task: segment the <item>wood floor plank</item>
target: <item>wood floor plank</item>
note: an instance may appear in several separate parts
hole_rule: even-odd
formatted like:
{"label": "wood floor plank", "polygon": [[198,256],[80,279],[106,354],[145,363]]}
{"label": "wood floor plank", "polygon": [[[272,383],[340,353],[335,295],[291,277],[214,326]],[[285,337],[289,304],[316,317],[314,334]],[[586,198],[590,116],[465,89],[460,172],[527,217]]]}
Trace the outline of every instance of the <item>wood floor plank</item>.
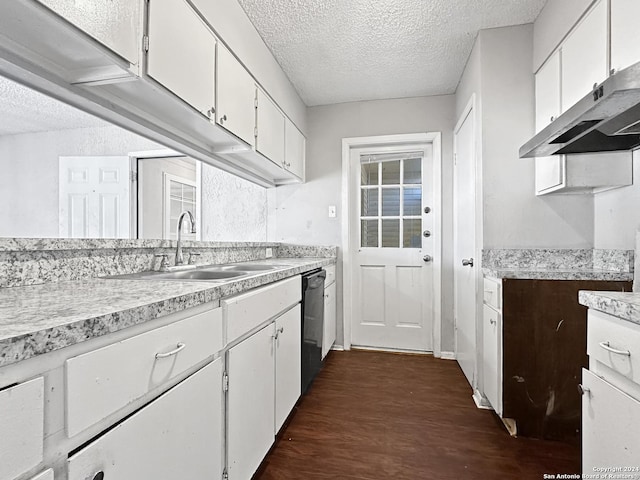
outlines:
{"label": "wood floor plank", "polygon": [[497,478],[514,479],[542,479],[544,473],[578,473],[580,469],[580,450],[569,445],[532,439],[510,437],[492,411],[477,409],[471,397],[471,390],[456,362],[436,359],[429,356],[407,355],[362,351],[330,352],[324,367],[280,434],[277,442],[254,477],[258,480],[325,479],[368,480],[387,479],[441,479],[445,480]]}

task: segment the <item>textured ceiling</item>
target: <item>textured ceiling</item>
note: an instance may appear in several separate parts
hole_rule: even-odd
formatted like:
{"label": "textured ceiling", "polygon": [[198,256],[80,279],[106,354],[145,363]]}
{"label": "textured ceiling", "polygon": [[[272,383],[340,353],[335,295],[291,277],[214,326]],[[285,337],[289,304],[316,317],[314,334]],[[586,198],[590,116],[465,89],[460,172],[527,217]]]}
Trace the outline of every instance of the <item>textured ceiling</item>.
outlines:
{"label": "textured ceiling", "polygon": [[14,82],[0,76],[0,136],[47,131],[52,131],[68,129],[104,126],[108,125],[106,122]]}
{"label": "textured ceiling", "polygon": [[364,100],[454,93],[479,29],[522,24],[533,22],[547,0],[238,0],[305,102],[309,106]]}

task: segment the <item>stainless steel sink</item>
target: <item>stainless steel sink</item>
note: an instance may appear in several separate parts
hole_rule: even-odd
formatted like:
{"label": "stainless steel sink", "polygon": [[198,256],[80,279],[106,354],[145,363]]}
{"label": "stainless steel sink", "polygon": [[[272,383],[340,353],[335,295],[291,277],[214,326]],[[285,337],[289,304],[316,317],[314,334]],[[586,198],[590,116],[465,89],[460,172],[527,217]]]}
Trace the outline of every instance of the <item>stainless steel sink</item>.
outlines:
{"label": "stainless steel sink", "polygon": [[165,280],[203,280],[207,281],[214,280],[224,280],[246,275],[248,273],[240,271],[194,269],[196,270],[179,271],[175,272],[159,273],[153,276],[148,277],[148,279]]}

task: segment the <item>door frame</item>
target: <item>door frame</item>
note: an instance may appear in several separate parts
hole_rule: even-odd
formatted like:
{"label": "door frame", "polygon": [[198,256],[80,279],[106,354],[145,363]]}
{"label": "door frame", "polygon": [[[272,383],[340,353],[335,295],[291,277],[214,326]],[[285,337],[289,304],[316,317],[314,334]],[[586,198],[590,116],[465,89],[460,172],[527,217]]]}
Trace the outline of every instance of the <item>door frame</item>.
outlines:
{"label": "door frame", "polygon": [[[453,262],[460,261],[455,257],[456,251],[456,242],[459,234],[457,225],[458,215],[458,198],[457,194],[458,176],[456,167],[457,145],[457,136],[466,119],[471,115],[473,120],[473,133],[475,177],[475,197],[474,256],[475,296],[475,342],[476,350],[474,370],[474,377],[475,385],[471,385],[475,394],[481,384],[481,371],[479,367],[482,356],[482,334],[481,330],[482,324],[479,320],[482,310],[483,297],[479,293],[483,291],[482,258],[483,240],[483,205],[482,158],[481,127],[481,117],[478,113],[477,108],[476,94],[473,93],[459,117],[453,132],[454,165],[453,174]],[[454,324],[454,354],[457,358],[457,346],[456,285],[456,274],[453,270],[453,292],[454,300],[453,304]]]}
{"label": "door frame", "polygon": [[350,234],[350,226],[353,219],[352,210],[354,206],[352,201],[351,150],[370,147],[387,147],[411,144],[432,144],[433,150],[433,180],[432,187],[434,195],[434,202],[432,209],[434,216],[433,287],[433,354],[437,357],[441,356],[442,301],[441,299],[442,239],[442,159],[441,132],[428,132],[422,133],[342,138],[342,193],[341,197],[342,219],[342,256],[343,278],[342,284],[343,306],[343,316],[342,320],[344,340],[343,344],[344,350],[350,350],[352,341],[351,322],[354,310],[352,281],[355,276],[355,246],[351,244],[355,241]]}

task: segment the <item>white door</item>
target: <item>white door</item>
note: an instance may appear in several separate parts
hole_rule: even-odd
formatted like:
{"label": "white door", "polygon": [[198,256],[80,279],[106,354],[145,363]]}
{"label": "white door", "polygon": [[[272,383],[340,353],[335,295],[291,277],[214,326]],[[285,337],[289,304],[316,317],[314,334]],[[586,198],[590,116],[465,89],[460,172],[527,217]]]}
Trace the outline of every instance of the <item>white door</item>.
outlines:
{"label": "white door", "polygon": [[475,387],[476,352],[476,268],[472,265],[479,260],[473,258],[475,254],[476,195],[475,120],[473,108],[470,108],[454,133],[455,162],[454,173],[454,292],[454,307],[456,346],[456,358],[470,384]]}
{"label": "white door", "polygon": [[119,156],[115,157],[59,157],[59,232],[61,237],[76,238],[130,238],[130,164],[129,157]]}
{"label": "white door", "polygon": [[385,152],[380,149],[353,149],[351,154],[352,182],[351,194],[358,197],[351,203],[358,209],[350,215],[358,223],[351,226],[356,244],[354,262],[354,300],[352,324],[352,345],[357,346],[416,351],[431,351],[433,339],[433,265],[429,256],[433,254],[434,237],[440,232],[433,232],[433,212],[425,213],[425,207],[433,208],[434,192],[432,187],[433,175],[433,147],[425,144],[406,148],[396,147]]}
{"label": "white door", "polygon": [[276,387],[275,392],[275,434],[279,431],[301,395],[301,344],[302,340],[301,325],[301,307],[299,304],[277,319],[275,323],[276,332],[275,337],[276,348],[275,373]]}
{"label": "white door", "polygon": [[227,404],[227,417],[228,421],[227,432],[227,460],[229,480],[249,480],[258,468],[274,441],[275,411],[275,359],[274,324],[272,323],[228,351],[228,363],[229,385]]}
{"label": "white door", "polygon": [[[640,468],[640,431],[637,427],[640,422],[640,402],[621,391],[588,370],[583,369],[582,385],[585,391],[582,398],[582,451],[583,473],[592,474],[596,468]],[[621,478],[638,478],[638,470],[626,470],[630,476],[625,477],[620,474]]]}
{"label": "white door", "polygon": [[97,478],[129,480],[186,479],[213,479],[222,477],[223,435],[222,359],[218,360],[200,370],[73,455],[68,460],[68,480],[81,480]]}

